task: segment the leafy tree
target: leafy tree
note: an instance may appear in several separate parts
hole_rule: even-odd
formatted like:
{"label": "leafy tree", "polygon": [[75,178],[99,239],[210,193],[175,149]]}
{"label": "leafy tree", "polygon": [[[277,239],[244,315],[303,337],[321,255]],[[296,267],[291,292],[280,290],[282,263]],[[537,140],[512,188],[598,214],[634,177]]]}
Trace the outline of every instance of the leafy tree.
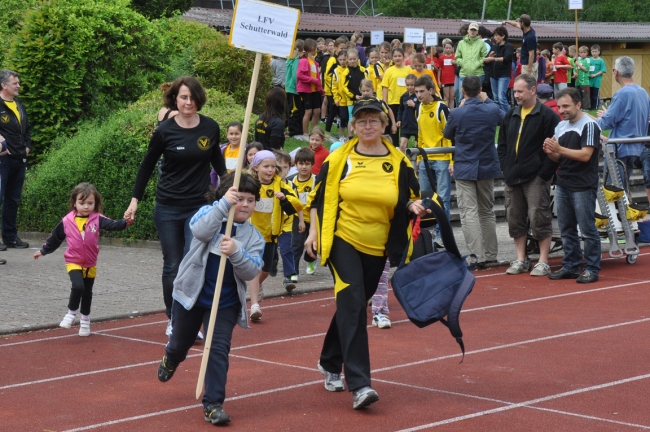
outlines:
{"label": "leafy tree", "polygon": [[165,17],[171,17],[180,12],[181,14],[190,9],[194,1],[195,0],[131,0],[131,7],[141,14],[150,19],[155,19]]}
{"label": "leafy tree", "polygon": [[166,67],[163,61],[166,57],[162,40],[154,25],[141,15],[128,8],[128,0],[114,0],[109,3],[102,0],[59,0],[45,3],[40,8],[27,14],[23,26],[15,36],[6,64],[21,74],[22,97],[26,104],[33,125],[32,138],[38,146],[37,150],[44,150],[58,134],[70,132],[81,117],[105,117],[110,110],[127,102],[134,101],[143,93],[162,81]]}
{"label": "leafy tree", "polygon": [[27,12],[38,7],[40,0],[2,0],[2,7],[0,7],[0,41],[3,41],[0,45],[0,69],[4,68],[6,56],[10,46],[10,42],[15,33],[20,29],[23,20]]}

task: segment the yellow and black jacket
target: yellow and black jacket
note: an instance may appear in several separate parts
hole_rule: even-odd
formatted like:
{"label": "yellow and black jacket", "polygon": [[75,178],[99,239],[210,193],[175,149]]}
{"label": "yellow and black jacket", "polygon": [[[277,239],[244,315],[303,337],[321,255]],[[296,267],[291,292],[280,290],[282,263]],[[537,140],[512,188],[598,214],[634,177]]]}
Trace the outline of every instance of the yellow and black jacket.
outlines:
{"label": "yellow and black jacket", "polygon": [[[291,187],[277,175],[275,175],[270,185],[263,185],[261,198],[256,207],[256,210],[251,217],[251,223],[260,231],[266,242],[276,242],[279,235],[282,231],[283,217],[283,213],[287,215],[292,215],[302,210],[303,206],[299,199]],[[269,216],[269,212],[258,211],[258,206],[263,205],[265,199],[272,199],[273,205]],[[284,193],[286,200],[279,200],[273,196],[277,192]]]}
{"label": "yellow and black jacket", "polygon": [[[348,170],[348,157],[358,142],[358,137],[354,137],[330,155],[324,163],[316,179],[315,187],[309,197],[309,207],[317,209],[317,219],[310,222],[315,225],[318,233],[318,253],[321,257],[321,265],[325,265],[329,257],[337,224],[339,209],[339,183]],[[398,186],[398,199],[390,226],[386,248],[391,265],[398,265],[409,240],[410,229],[408,212],[406,208],[409,200],[417,200],[420,196],[418,180],[411,164],[404,154],[387,141],[382,139],[382,143],[386,146],[393,160],[395,181]],[[379,191],[383,185],[377,185]]]}

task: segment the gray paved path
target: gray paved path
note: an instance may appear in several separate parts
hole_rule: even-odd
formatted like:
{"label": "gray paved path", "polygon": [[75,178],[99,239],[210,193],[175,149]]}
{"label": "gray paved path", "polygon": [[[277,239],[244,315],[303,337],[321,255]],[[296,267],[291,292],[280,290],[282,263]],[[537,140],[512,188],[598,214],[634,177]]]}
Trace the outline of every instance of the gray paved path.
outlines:
{"label": "gray paved path", "polygon": [[[33,254],[47,236],[42,234],[21,233],[20,237],[30,243],[30,249],[21,250],[11,249],[0,253],[0,257],[8,261],[6,265],[0,265],[0,333],[5,334],[57,326],[67,309],[67,303],[70,290],[70,282],[65,271],[63,256],[65,244],[53,254],[34,260]],[[98,264],[98,273],[93,292],[92,320],[97,321],[117,318],[146,313],[159,312],[164,309],[161,284],[162,256],[157,242],[144,242],[132,246],[115,244],[103,239]],[[302,267],[301,278],[294,295],[331,288],[333,284],[329,270],[318,266],[315,275],[305,275]],[[516,257],[512,240],[508,236],[506,223],[501,223],[496,226],[499,243],[499,259],[508,262]],[[281,266],[278,277],[268,279],[264,284],[264,294],[266,298],[287,295],[282,284]],[[461,229],[454,228],[457,242],[462,253],[467,253]]]}

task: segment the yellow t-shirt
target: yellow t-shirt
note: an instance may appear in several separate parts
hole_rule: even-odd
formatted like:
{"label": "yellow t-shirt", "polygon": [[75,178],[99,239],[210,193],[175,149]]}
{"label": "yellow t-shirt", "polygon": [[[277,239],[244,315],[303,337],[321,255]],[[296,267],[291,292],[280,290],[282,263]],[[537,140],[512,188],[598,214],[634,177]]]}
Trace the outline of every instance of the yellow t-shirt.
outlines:
{"label": "yellow t-shirt", "polygon": [[384,73],[384,69],[381,63],[378,62],[374,64],[370,64],[367,69],[368,71],[368,78],[372,81],[374,90],[378,96],[382,96],[378,94],[381,90],[381,84],[382,80],[381,77]]}
{"label": "yellow t-shirt", "polygon": [[419,78],[424,75],[425,75],[429,76],[432,80],[435,86],[436,92],[439,93],[439,86],[437,80],[434,73],[430,70],[425,68],[422,72],[419,72],[419,73],[415,70],[412,72],[415,76]]}
{"label": "yellow t-shirt", "polygon": [[237,163],[239,154],[239,150],[240,146],[235,149],[232,148],[230,143],[224,150],[223,154],[228,172],[235,171]]}
{"label": "yellow t-shirt", "polygon": [[390,154],[379,156],[359,154],[356,149],[350,153],[348,160],[348,171],[345,177],[341,180],[339,190],[340,201],[339,206],[340,210],[334,234],[352,245],[357,251],[375,256],[384,256],[391,222],[398,199],[398,189],[395,178]]}
{"label": "yellow t-shirt", "polygon": [[[418,124],[418,146],[424,148],[447,147],[451,147],[451,141],[444,137],[443,132],[445,128],[449,111],[448,107],[441,101],[434,101],[427,104],[421,103],[416,113]],[[453,165],[452,153],[447,154],[432,154],[427,156],[431,160],[449,160]],[[421,160],[420,156],[417,160]]]}
{"label": "yellow t-shirt", "polygon": [[303,216],[306,223],[310,223],[310,208],[308,205],[308,197],[310,193],[313,189],[315,184],[315,175],[311,174],[310,178],[304,181],[300,181],[297,174],[294,178],[292,182],[293,184],[293,188],[296,192],[300,200],[303,205]]}
{"label": "yellow t-shirt", "polygon": [[518,152],[519,142],[525,119],[527,115],[531,112],[534,107],[535,106],[528,108],[524,108],[522,107],[520,112],[521,114],[521,121],[516,144],[516,154],[518,154]]}
{"label": "yellow t-shirt", "polygon": [[[319,78],[318,71],[316,64],[316,63],[313,59],[309,58],[308,58],[310,70],[310,74],[311,78]],[[317,87],[315,84],[311,84],[311,89],[312,93],[317,91]]]}
{"label": "yellow t-shirt", "polygon": [[[73,270],[82,270],[84,278],[96,278],[96,265],[85,269],[81,265],[75,264],[66,264],[66,271],[69,272]],[[89,217],[84,217],[76,216],[75,218],[75,222],[83,238],[85,232],[84,230]]]}
{"label": "yellow t-shirt", "polygon": [[7,100],[4,101],[8,108],[12,110],[15,114],[18,120],[19,124],[21,123],[21,118],[20,113],[17,107],[16,101],[6,101]]}
{"label": "yellow t-shirt", "polygon": [[[386,102],[390,105],[395,105],[400,104],[400,99],[406,90],[406,86],[405,79],[407,75],[413,73],[413,69],[408,66],[404,66],[400,68],[392,66],[385,70],[383,79],[381,83],[382,87],[388,88],[388,97]],[[382,95],[378,94],[381,99]]]}
{"label": "yellow t-shirt", "polygon": [[268,184],[263,184],[262,182],[260,190],[260,200],[256,204],[255,210],[250,220],[264,238],[266,242],[272,242],[272,219],[274,206],[279,204],[275,197],[275,193],[272,187],[272,183]]}

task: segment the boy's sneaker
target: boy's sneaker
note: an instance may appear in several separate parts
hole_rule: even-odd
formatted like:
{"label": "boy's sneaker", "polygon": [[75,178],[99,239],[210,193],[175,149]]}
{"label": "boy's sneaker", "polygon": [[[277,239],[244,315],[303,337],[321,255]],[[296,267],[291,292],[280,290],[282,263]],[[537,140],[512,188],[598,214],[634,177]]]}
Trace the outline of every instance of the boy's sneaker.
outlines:
{"label": "boy's sneaker", "polygon": [[546,263],[542,262],[538,262],[533,268],[533,269],[530,274],[532,276],[547,276],[551,271],[550,266]]}
{"label": "boy's sneaker", "polygon": [[214,425],[221,424],[225,424],[231,421],[230,417],[223,409],[222,405],[219,403],[213,403],[204,408],[204,417],[205,421],[210,422]]}
{"label": "boy's sneaker", "polygon": [[283,283],[284,285],[285,290],[290,293],[291,292],[295,289],[296,285],[295,284],[291,279],[292,278],[285,278]]}
{"label": "boy's sneaker", "polygon": [[320,372],[325,376],[325,380],[324,385],[325,389],[331,392],[340,392],[344,391],[344,385],[340,374],[331,373],[326,371],[321,365],[319,361],[317,365]]}
{"label": "boy's sneaker", "polygon": [[306,266],[306,274],[308,274],[310,275],[315,273],[315,262],[308,262]]}
{"label": "boy's sneaker", "polygon": [[379,397],[376,391],[372,389],[368,386],[353,391],[353,408],[355,410],[364,408],[379,400]]}
{"label": "boy's sneaker", "polygon": [[259,304],[253,304],[251,307],[250,317],[251,321],[257,322],[261,320],[262,316],[261,308],[260,308]]}
{"label": "boy's sneaker", "polygon": [[293,283],[297,283],[299,280],[299,278],[297,274],[295,274],[290,277],[292,278],[290,278]]}
{"label": "boy's sneaker", "polygon": [[76,317],[76,315],[69,313],[67,313],[63,318],[59,325],[63,328],[69,329],[74,324]]}
{"label": "boy's sneaker", "polygon": [[168,320],[168,325],[167,325],[165,333],[167,337],[171,336],[172,332],[172,327],[171,320]]}
{"label": "boy's sneaker", "polygon": [[80,322],[79,336],[84,337],[86,337],[90,335],[90,320],[81,319]]}
{"label": "boy's sneaker", "polygon": [[386,329],[391,328],[391,321],[386,315],[379,313],[373,315],[372,325],[381,329]]}
{"label": "boy's sneaker", "polygon": [[12,241],[4,241],[4,238],[3,241],[4,245],[8,248],[17,248],[21,249],[28,248],[29,244],[21,240],[21,239],[17,237]]}
{"label": "boy's sneaker", "polygon": [[196,337],[196,341],[204,340],[204,336],[202,332],[199,330]]}
{"label": "boy's sneaker", "polygon": [[587,270],[585,270],[576,280],[577,283],[581,283],[583,284],[597,282],[598,280],[598,275]]}
{"label": "boy's sneaker", "polygon": [[166,382],[170,380],[173,376],[178,365],[171,364],[167,359],[165,354],[159,365],[157,374],[160,382]]}
{"label": "boy's sneaker", "polygon": [[525,260],[523,261],[519,260],[515,260],[510,263],[510,267],[506,270],[506,274],[514,275],[526,272],[530,270],[530,264],[529,260]]}

